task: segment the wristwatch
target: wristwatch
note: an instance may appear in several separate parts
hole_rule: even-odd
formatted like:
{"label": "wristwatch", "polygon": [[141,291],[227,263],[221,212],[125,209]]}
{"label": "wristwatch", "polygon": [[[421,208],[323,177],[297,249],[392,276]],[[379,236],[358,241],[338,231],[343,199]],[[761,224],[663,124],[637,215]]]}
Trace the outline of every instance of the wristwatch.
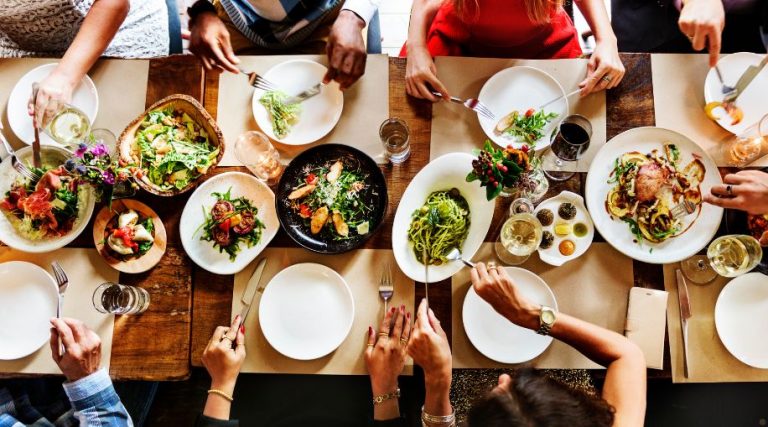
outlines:
{"label": "wristwatch", "polygon": [[552,308],[542,305],[540,311],[539,320],[540,324],[539,328],[535,333],[542,335],[549,335],[552,328],[556,321],[556,312]]}

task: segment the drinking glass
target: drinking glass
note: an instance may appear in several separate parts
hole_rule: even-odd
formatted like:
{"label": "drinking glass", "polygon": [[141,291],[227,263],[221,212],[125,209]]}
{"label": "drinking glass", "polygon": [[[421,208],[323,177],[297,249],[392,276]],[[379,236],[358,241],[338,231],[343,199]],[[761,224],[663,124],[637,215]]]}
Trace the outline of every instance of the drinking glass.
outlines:
{"label": "drinking glass", "polygon": [[95,289],[92,300],[93,305],[96,310],[102,313],[109,313],[121,315],[126,314],[140,314],[148,309],[150,302],[150,297],[147,291],[142,288],[110,282],[105,282]]}
{"label": "drinking glass", "polygon": [[742,133],[731,138],[723,145],[724,157],[730,165],[741,168],[746,166],[768,153],[768,113],[758,121],[758,122],[744,130]]}
{"label": "drinking glass", "polygon": [[762,258],[762,249],[757,239],[748,235],[726,235],[716,239],[708,246],[707,255],[711,266],[719,275],[727,277],[736,277],[746,273],[755,268]]}
{"label": "drinking glass", "polygon": [[543,233],[542,227],[539,221],[533,214],[534,207],[530,200],[521,198],[513,201],[510,207],[510,216],[502,226],[499,236],[494,245],[495,252],[500,261],[507,265],[518,265],[524,263],[538,248],[541,242]]}
{"label": "drinking glass", "polygon": [[69,104],[62,104],[50,116],[46,113],[41,129],[56,142],[68,147],[72,147],[86,140],[90,134],[91,128],[91,122],[89,117],[81,110]]}
{"label": "drinking glass", "polygon": [[544,154],[542,159],[544,172],[549,178],[558,181],[563,181],[572,177],[575,173],[578,161],[587,150],[590,144],[592,133],[592,125],[586,117],[579,115],[570,115],[561,122],[549,148]]}
{"label": "drinking glass", "polygon": [[386,156],[391,163],[396,164],[403,163],[410,155],[409,129],[405,121],[398,118],[389,118],[380,125],[379,134],[380,138],[385,150]]}
{"label": "drinking glass", "polygon": [[90,141],[87,141],[91,144],[103,144],[107,147],[109,156],[113,159],[117,159],[117,140],[115,134],[108,129],[104,128],[99,128],[97,129],[93,129],[90,133]]}
{"label": "drinking glass", "polygon": [[284,167],[280,161],[280,156],[278,152],[263,133],[255,131],[249,131],[239,136],[235,143],[235,154],[238,160],[255,176],[269,185],[276,184],[284,171]]}

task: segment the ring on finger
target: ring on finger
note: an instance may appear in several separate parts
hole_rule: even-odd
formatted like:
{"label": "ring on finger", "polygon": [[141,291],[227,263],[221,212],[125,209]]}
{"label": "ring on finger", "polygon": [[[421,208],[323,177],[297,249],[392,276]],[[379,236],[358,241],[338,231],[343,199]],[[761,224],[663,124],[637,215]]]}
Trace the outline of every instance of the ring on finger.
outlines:
{"label": "ring on finger", "polygon": [[228,336],[227,337],[226,335],[221,338],[220,342],[223,342],[224,340],[228,340],[230,343],[233,342],[233,339]]}
{"label": "ring on finger", "polygon": [[726,192],[728,196],[732,196],[733,194],[733,189],[732,185],[728,184],[730,185],[726,185]]}
{"label": "ring on finger", "polygon": [[389,338],[389,334],[385,332],[382,332],[378,333],[378,335],[380,338]]}
{"label": "ring on finger", "polygon": [[403,346],[407,345],[408,341],[408,339],[404,338],[400,338],[400,342]]}
{"label": "ring on finger", "polygon": [[487,265],[488,269],[496,268],[496,263],[493,261],[489,261]]}
{"label": "ring on finger", "polygon": [[603,81],[607,83],[610,83],[612,79],[612,77],[606,74],[601,79],[601,81]]}
{"label": "ring on finger", "polygon": [[374,344],[368,343],[367,342],[367,347],[374,347]]}

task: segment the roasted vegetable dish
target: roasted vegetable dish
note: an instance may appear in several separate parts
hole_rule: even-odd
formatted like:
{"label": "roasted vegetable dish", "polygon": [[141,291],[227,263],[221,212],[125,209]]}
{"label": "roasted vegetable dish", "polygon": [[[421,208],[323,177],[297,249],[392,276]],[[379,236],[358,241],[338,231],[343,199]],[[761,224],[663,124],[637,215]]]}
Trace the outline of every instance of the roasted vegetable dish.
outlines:
{"label": "roasted vegetable dish", "polygon": [[253,205],[251,201],[244,197],[232,198],[230,189],[225,193],[211,193],[217,199],[213,206],[207,209],[203,206],[205,222],[201,225],[202,229],[201,240],[210,242],[222,252],[228,254],[231,261],[235,260],[241,249],[241,242],[249,248],[259,244],[265,224],[258,218],[258,208]]}

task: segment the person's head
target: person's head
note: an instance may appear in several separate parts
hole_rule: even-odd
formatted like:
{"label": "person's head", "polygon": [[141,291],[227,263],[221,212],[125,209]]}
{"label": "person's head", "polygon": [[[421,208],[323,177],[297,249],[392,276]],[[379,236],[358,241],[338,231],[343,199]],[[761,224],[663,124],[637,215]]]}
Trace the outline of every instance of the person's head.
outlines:
{"label": "person's head", "polygon": [[[563,5],[564,0],[525,0],[526,11],[529,18],[534,22],[542,24],[549,22],[551,16],[553,12]],[[477,15],[480,5],[480,0],[452,0],[455,9],[460,15],[471,18]]]}
{"label": "person's head", "polygon": [[526,368],[521,370],[513,377],[505,374],[500,376],[498,385],[489,393],[474,403],[468,414],[468,427],[537,427],[541,426],[554,427],[594,427],[611,426],[614,419],[614,408],[601,398],[571,389],[547,377],[535,370]]}

